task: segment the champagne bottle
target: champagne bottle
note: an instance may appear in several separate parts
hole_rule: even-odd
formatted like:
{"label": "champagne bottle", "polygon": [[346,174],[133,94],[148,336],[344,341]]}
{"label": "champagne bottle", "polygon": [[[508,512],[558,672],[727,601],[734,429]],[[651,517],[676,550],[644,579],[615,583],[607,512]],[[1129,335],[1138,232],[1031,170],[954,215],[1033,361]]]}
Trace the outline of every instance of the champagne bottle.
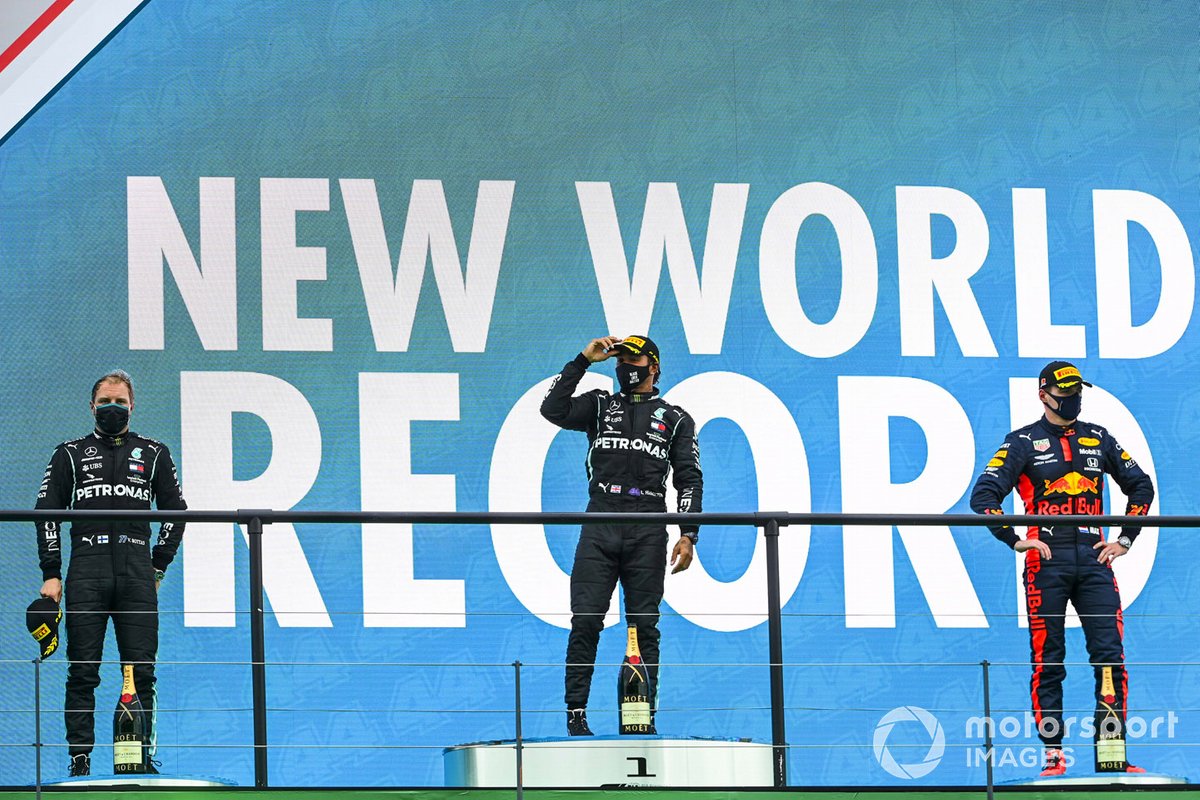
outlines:
{"label": "champagne bottle", "polygon": [[620,672],[618,686],[618,701],[620,712],[620,734],[648,734],[652,732],[652,725],[649,678],[646,665],[642,661],[638,644],[636,624],[628,626],[627,650]]}
{"label": "champagne bottle", "polygon": [[146,773],[146,714],[136,690],[133,674],[133,665],[127,664],[123,666],[124,678],[121,694],[116,707],[113,726],[113,743],[114,774],[140,773]]}
{"label": "champagne bottle", "polygon": [[1095,762],[1094,767],[1096,772],[1125,772],[1128,765],[1123,721],[1121,715],[1113,705],[1117,701],[1112,666],[1102,667],[1100,708],[1097,709],[1095,721]]}

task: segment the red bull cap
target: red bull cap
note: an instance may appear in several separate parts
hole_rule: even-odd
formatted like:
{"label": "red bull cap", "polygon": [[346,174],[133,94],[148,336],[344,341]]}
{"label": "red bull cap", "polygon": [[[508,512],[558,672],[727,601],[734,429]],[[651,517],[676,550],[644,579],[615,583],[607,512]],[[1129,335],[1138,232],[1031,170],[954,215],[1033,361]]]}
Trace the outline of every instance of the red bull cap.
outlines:
{"label": "red bull cap", "polygon": [[1044,367],[1039,376],[1039,389],[1046,389],[1051,386],[1057,386],[1063,389],[1069,388],[1080,384],[1091,388],[1092,384],[1084,380],[1078,368],[1074,365],[1065,361],[1052,361]]}

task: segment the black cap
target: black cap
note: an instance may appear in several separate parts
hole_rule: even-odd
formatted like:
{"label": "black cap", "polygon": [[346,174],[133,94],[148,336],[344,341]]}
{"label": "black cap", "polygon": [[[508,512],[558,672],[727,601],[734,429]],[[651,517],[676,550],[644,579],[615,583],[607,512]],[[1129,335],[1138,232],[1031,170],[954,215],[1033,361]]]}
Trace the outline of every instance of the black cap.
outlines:
{"label": "black cap", "polygon": [[1052,361],[1044,367],[1039,376],[1039,389],[1047,389],[1052,386],[1056,386],[1065,389],[1081,384],[1091,388],[1092,384],[1084,380],[1078,368],[1066,361]]}
{"label": "black cap", "polygon": [[653,363],[660,364],[660,356],[658,347],[652,340],[645,336],[636,335],[625,337],[623,341],[614,346],[621,348],[636,356],[645,355],[649,356]]}
{"label": "black cap", "polygon": [[27,627],[34,639],[38,642],[41,649],[41,658],[46,659],[55,652],[59,644],[59,624],[62,614],[58,604],[49,598],[40,597],[28,606],[26,614]]}

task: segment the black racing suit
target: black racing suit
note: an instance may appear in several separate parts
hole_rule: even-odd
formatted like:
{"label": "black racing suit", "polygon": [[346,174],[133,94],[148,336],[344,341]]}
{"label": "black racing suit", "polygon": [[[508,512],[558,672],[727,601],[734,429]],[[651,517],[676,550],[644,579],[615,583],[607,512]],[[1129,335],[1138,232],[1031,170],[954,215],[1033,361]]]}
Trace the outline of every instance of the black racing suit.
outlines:
{"label": "black racing suit", "polygon": [[[581,354],[563,368],[542,401],[541,412],[546,419],[563,429],[585,431],[589,441],[586,465],[589,484],[589,511],[666,512],[665,492],[668,472],[672,472],[680,512],[700,513],[702,500],[702,476],[694,421],[684,410],[663,401],[657,394],[612,394],[596,389],[573,398],[572,394],[591,363]],[[568,708],[586,708],[599,637],[617,579],[624,589],[626,620],[637,626],[639,646],[648,670],[652,699],[656,692],[659,655],[659,606],[663,594],[668,533],[663,525],[585,524],[582,528],[571,574],[571,626],[566,655],[565,700]],[[694,540],[699,526],[680,526],[683,533]]]}
{"label": "black racing suit", "polygon": [[[1027,538],[1038,538],[1050,545],[1052,558],[1044,561],[1035,549],[1026,550],[1024,576],[1031,645],[1031,695],[1040,737],[1047,747],[1061,747],[1065,646],[1064,621],[1069,599],[1080,616],[1090,660],[1094,666],[1097,721],[1110,711],[1117,713],[1123,729],[1127,708],[1127,674],[1124,666],[1123,621],[1119,592],[1110,564],[1100,564],[1095,544],[1101,541],[1101,529],[1066,524],[1045,528],[1029,527]],[[984,514],[1002,514],[1002,501],[1015,487],[1028,514],[1103,514],[1103,474],[1111,474],[1128,498],[1127,515],[1146,515],[1154,496],[1153,482],[1105,428],[1079,420],[1069,427],[1058,427],[1044,418],[1009,434],[978,479],[971,495],[971,509]],[[1009,525],[990,526],[994,535],[1012,547],[1020,540]],[[1141,528],[1125,528],[1123,535],[1135,540]]]}
{"label": "black racing suit", "polygon": [[[100,681],[99,670],[108,618],[112,616],[121,662],[134,664],[135,684],[149,720],[154,720],[154,662],[158,647],[156,570],[166,570],[175,555],[185,528],[183,523],[162,523],[152,550],[148,522],[74,522],[71,527],[71,555],[65,590],[68,671],[65,706],[66,732],[71,754],[88,753],[94,748],[94,692]],[[166,445],[133,433],[112,437],[95,432],[57,446],[47,467],[35,507],[39,509],[149,509],[154,501],[161,510],[186,510],[174,462]],[[60,523],[36,523],[42,579],[61,578]]]}

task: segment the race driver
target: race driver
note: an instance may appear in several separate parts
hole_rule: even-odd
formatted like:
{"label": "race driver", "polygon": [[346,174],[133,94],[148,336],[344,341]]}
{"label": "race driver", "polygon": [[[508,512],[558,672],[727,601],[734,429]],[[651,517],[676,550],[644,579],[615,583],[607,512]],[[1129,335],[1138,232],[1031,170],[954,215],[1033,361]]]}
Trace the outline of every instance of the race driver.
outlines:
{"label": "race driver", "polygon": [[[1009,525],[989,526],[996,537],[1026,557],[1024,575],[1032,657],[1031,693],[1034,716],[1047,756],[1042,776],[1064,775],[1068,764],[1063,750],[1062,685],[1065,675],[1064,617],[1070,599],[1080,617],[1095,677],[1097,762],[1106,768],[1132,772],[1145,772],[1127,763],[1123,745],[1128,676],[1124,666],[1122,609],[1111,563],[1131,549],[1141,528],[1126,527],[1114,542],[1105,541],[1099,528],[1066,524],[1030,529],[1022,540]],[[1038,395],[1045,409],[1042,419],[1009,434],[979,476],[971,496],[971,508],[978,513],[1000,515],[1004,499],[1015,487],[1028,514],[1103,515],[1103,474],[1111,475],[1128,498],[1126,515],[1146,515],[1155,496],[1151,479],[1104,427],[1079,420],[1083,387],[1090,387],[1073,364],[1054,360],[1040,372]],[[1121,742],[1117,752],[1109,742],[1101,746],[1101,724]]]}
{"label": "race driver", "polygon": [[[66,628],[68,667],[65,707],[65,723],[70,756],[69,775],[90,775],[90,756],[94,743],[94,692],[100,682],[99,669],[108,618],[112,617],[121,662],[134,664],[134,681],[147,716],[150,747],[145,750],[147,771],[157,772],[150,759],[153,754],[154,662],[158,647],[157,589],[179,546],[185,524],[162,523],[155,543],[148,522],[74,522],[71,527],[71,553],[66,585]],[[100,378],[93,387],[90,407],[95,427],[89,435],[61,444],[52,452],[35,505],[39,509],[149,509],[154,501],[160,509],[186,510],[174,462],[166,445],[129,431],[129,420],[134,407],[133,387],[128,374],[118,369]],[[42,580],[41,595],[60,603],[63,593],[60,528],[57,522],[36,523]]]}
{"label": "race driver", "polygon": [[[661,400],[655,387],[661,373],[659,348],[647,336],[604,337],[592,340],[555,378],[541,405],[542,416],[561,428],[586,432],[589,444],[586,461],[589,495],[588,511],[627,512],[665,512],[668,472],[678,493],[678,512],[700,513],[702,500],[702,475],[694,420],[682,409]],[[586,710],[599,637],[617,580],[624,588],[626,621],[636,626],[641,653],[647,666],[652,710],[656,696],[659,653],[658,608],[663,595],[668,535],[662,524],[605,524],[583,524],[570,577],[572,623],[566,653],[565,696],[569,736],[590,735]],[[591,364],[615,358],[619,393],[596,390],[573,396],[579,382]],[[684,525],[669,558],[674,573],[689,568],[698,538],[697,525]]]}

